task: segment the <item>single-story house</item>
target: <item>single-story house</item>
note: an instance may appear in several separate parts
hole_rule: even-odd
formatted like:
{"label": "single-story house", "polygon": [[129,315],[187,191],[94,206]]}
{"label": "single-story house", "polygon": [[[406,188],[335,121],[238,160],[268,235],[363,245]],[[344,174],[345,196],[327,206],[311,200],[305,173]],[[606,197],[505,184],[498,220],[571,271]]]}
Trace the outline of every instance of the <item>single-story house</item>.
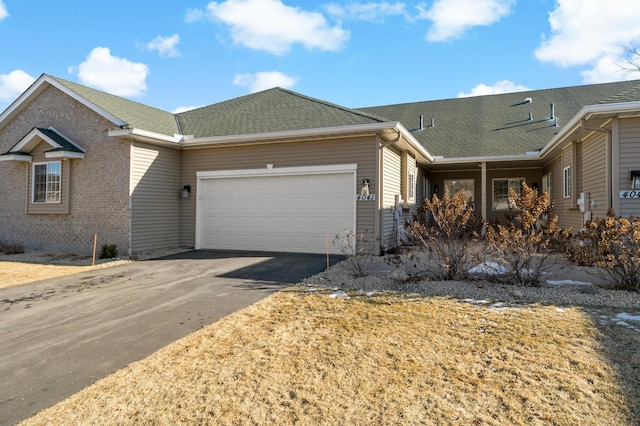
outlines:
{"label": "single-story house", "polygon": [[463,189],[479,215],[486,218],[501,217],[508,208],[508,188],[520,189],[521,181],[550,192],[561,226],[579,229],[588,218],[603,217],[610,207],[622,215],[640,215],[640,81],[632,81],[352,109],[279,88],[271,89],[186,112],[174,114],[44,74],[0,115],[0,239],[43,250],[90,254],[96,234],[101,244],[116,244],[122,256],[171,247],[323,253],[340,251],[332,242],[341,229],[365,233],[375,253],[396,247],[399,227],[412,216],[425,197]]}

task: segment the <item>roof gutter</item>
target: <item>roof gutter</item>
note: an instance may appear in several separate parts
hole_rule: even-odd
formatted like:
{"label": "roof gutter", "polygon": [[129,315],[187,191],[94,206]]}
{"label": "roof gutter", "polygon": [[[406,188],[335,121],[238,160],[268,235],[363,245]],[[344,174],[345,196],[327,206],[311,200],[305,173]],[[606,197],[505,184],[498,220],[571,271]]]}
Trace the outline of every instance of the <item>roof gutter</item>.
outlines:
{"label": "roof gutter", "polygon": [[392,141],[387,141],[390,143],[383,145],[386,146],[399,142],[403,137],[414,150],[420,155],[425,158],[428,163],[432,163],[435,161],[435,157],[425,149],[405,127],[400,123],[396,121],[394,128],[398,133],[398,136],[396,140]]}
{"label": "roof gutter", "polygon": [[111,137],[128,137],[147,142],[178,145],[184,148],[191,148],[212,146],[224,146],[261,143],[289,139],[311,138],[315,137],[324,138],[342,134],[378,134],[382,135],[387,131],[395,131],[397,135],[394,140],[385,138],[385,146],[398,143],[404,139],[417,154],[423,157],[430,163],[434,162],[434,156],[425,149],[400,122],[381,122],[379,123],[342,126],[273,132],[194,138],[187,135],[174,135],[173,137],[166,135],[135,128],[112,129],[106,133]]}
{"label": "roof gutter", "polygon": [[182,135],[174,135],[173,137],[158,133],[135,128],[125,128],[121,129],[114,129],[106,131],[109,137],[131,137],[135,139],[138,139],[149,142],[160,142],[176,144],[179,144],[186,138]]}
{"label": "roof gutter", "polygon": [[537,153],[535,155],[527,154],[521,154],[498,156],[487,156],[465,157],[453,157],[449,158],[441,157],[435,157],[432,163],[438,165],[443,164],[462,164],[467,163],[490,162],[501,162],[524,161],[532,161],[539,160]]}
{"label": "roof gutter", "polygon": [[380,123],[317,128],[292,130],[246,134],[215,136],[194,138],[190,139],[185,138],[183,142],[186,146],[217,145],[229,145],[256,142],[288,139],[317,137],[325,137],[337,134],[350,133],[368,133],[375,134],[392,127],[397,123],[390,123]]}
{"label": "roof gutter", "polygon": [[640,109],[640,101],[629,102],[605,104],[597,104],[585,106],[575,115],[571,119],[561,130],[540,152],[538,156],[541,160],[558,145],[569,135],[579,128],[583,128],[590,131],[606,131],[606,129],[600,128],[592,128],[586,127],[586,121],[595,115],[607,113],[608,114],[617,114],[632,111]]}

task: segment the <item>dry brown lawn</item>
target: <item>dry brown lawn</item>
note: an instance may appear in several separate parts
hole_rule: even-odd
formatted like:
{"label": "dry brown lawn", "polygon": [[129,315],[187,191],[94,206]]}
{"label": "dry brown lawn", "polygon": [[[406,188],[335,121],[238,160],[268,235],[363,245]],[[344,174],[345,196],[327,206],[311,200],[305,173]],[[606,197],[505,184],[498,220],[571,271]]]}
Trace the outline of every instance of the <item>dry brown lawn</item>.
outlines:
{"label": "dry brown lawn", "polygon": [[611,355],[607,339],[581,309],[534,305],[496,310],[446,298],[423,298],[394,295],[341,299],[295,287],[280,292],[168,346],[140,362],[134,363],[24,422],[28,424],[301,424],[306,425],[331,424],[598,425],[633,425],[639,421],[638,395],[626,381],[619,364]]}
{"label": "dry brown lawn", "polygon": [[640,332],[617,326],[602,326],[585,309],[532,305],[495,309],[449,298],[388,294],[332,299],[327,291],[310,292],[300,287],[291,287],[204,328],[119,371],[22,423],[27,425],[124,424],[170,425],[179,424],[318,424],[605,425],[640,425]]}
{"label": "dry brown lawn", "polygon": [[68,275],[90,270],[93,266],[58,265],[60,264],[39,264],[8,261],[4,261],[0,260],[0,288],[6,288],[24,284],[31,282]]}

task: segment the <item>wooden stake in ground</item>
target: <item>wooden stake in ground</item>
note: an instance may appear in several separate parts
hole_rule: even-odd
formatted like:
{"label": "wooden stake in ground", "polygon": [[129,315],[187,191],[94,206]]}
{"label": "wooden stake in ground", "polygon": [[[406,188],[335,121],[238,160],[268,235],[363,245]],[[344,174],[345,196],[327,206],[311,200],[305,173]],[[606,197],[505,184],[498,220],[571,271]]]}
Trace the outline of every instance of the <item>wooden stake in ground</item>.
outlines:
{"label": "wooden stake in ground", "polygon": [[94,234],[94,242],[93,249],[92,262],[92,266],[95,266],[96,255],[97,239],[97,234],[98,233]]}

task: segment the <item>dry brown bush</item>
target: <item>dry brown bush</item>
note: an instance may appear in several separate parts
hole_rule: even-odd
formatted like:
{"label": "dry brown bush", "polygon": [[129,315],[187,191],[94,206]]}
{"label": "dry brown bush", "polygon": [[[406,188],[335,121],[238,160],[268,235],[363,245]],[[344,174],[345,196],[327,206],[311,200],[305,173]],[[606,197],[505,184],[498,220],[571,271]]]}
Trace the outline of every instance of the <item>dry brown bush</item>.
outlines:
{"label": "dry brown bush", "polygon": [[548,193],[539,194],[537,190],[530,187],[523,181],[520,196],[510,187],[511,208],[505,224],[497,223],[487,229],[487,240],[490,245],[509,266],[507,278],[520,285],[539,285],[541,276],[556,258],[551,252],[550,245],[553,241],[564,238],[568,238],[570,231],[561,229],[557,223],[557,216],[551,214],[553,206],[549,201]]}
{"label": "dry brown bush", "polygon": [[[435,194],[432,200],[424,199],[424,213],[406,226],[412,242],[418,249],[427,253],[427,261],[419,260],[423,258],[410,251],[404,259],[405,268],[414,271],[415,275],[422,274],[434,279],[453,280],[465,278],[471,266],[478,263],[477,255],[472,252],[471,247],[479,238],[482,227],[482,221],[475,214],[464,193],[460,191],[451,196],[446,192],[440,200]],[[419,265],[423,265],[423,271]]]}
{"label": "dry brown bush", "polygon": [[640,291],[640,218],[632,217],[628,218],[616,217],[611,211],[606,218],[594,220],[587,223],[579,236],[579,243],[570,254],[569,259],[585,266],[599,266],[600,276],[610,282],[614,288],[623,290]]}

